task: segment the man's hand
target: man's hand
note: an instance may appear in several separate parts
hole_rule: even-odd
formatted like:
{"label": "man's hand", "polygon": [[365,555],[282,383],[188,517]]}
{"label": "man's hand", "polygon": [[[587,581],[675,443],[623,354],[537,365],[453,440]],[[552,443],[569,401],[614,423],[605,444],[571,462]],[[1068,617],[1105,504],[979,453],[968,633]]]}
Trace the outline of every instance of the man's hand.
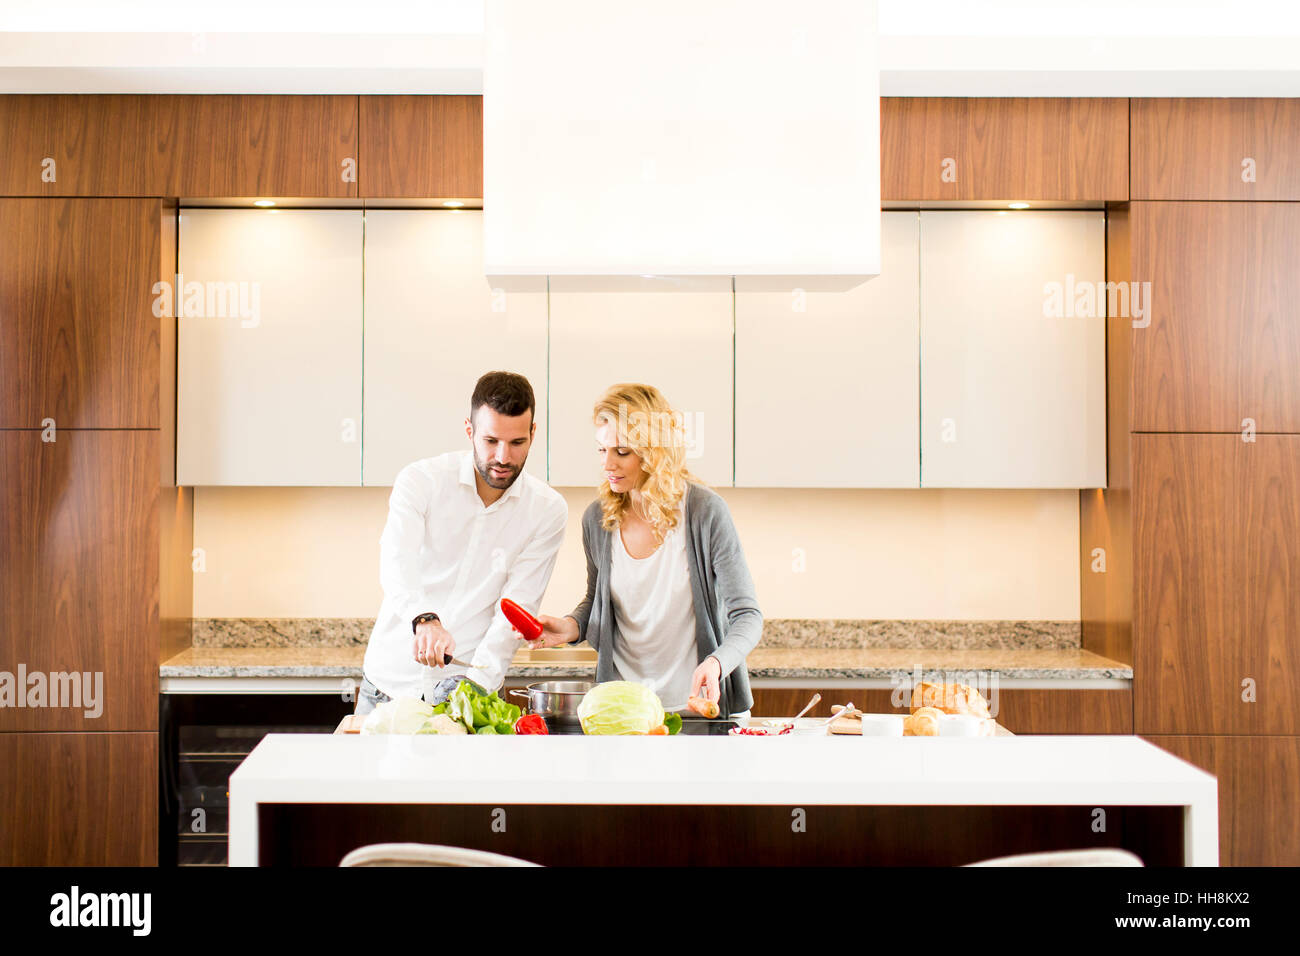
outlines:
{"label": "man's hand", "polygon": [[721,664],[715,657],[709,656],[693,671],[690,695],[694,697],[702,697],[710,701],[717,702],[720,696],[719,682],[721,675]]}
{"label": "man's hand", "polygon": [[451,634],[438,621],[427,621],[416,626],[413,644],[413,655],[415,660],[424,665],[434,667],[442,667],[446,659],[455,653],[455,641]]}
{"label": "man's hand", "polygon": [[[576,620],[571,617],[564,617],[558,618],[545,615],[538,615],[537,619],[543,626],[543,631],[541,635],[536,641],[528,642],[529,648],[538,648],[558,646],[576,641],[580,636],[580,631]],[[515,634],[522,638],[518,630],[512,627]]]}

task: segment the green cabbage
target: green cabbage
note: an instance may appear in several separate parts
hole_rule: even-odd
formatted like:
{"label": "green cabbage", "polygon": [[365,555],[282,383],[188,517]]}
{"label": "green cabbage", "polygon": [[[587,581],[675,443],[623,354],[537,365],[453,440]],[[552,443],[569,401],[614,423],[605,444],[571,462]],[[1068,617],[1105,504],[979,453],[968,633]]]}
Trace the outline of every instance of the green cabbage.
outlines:
{"label": "green cabbage", "polygon": [[578,708],[578,717],[585,735],[620,735],[645,734],[665,722],[665,712],[657,695],[647,685],[626,681],[611,681],[598,684],[585,694]]}

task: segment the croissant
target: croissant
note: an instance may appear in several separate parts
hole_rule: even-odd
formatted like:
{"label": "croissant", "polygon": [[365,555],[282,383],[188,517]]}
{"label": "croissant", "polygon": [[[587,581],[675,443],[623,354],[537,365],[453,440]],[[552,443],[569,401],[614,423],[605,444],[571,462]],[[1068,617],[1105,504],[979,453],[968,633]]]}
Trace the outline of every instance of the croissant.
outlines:
{"label": "croissant", "polygon": [[912,713],[924,707],[932,707],[949,714],[958,714],[989,718],[990,714],[987,703],[978,691],[964,684],[939,684],[927,682],[919,682],[913,690],[910,707]]}
{"label": "croissant", "polygon": [[942,712],[935,707],[920,707],[904,719],[904,736],[939,736],[939,722]]}

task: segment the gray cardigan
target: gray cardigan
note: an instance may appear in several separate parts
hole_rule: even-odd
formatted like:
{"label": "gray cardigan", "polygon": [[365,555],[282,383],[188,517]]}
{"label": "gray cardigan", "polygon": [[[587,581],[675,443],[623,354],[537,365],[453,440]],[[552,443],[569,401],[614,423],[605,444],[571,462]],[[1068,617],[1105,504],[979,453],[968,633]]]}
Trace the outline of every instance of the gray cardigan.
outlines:
{"label": "gray cardigan", "polygon": [[[763,619],[755,598],[753,584],[726,501],[707,487],[692,482],[688,484],[685,512],[687,553],[695,615],[698,661],[713,655],[721,664],[720,712],[724,716],[749,710],[753,702],[744,660],[760,639]],[[585,638],[598,652],[596,680],[600,682],[618,679],[613,657],[614,643],[618,638],[610,591],[612,533],[601,526],[602,512],[599,499],[587,507],[582,518],[583,541],[587,566],[587,594],[570,615],[578,622],[580,638]]]}

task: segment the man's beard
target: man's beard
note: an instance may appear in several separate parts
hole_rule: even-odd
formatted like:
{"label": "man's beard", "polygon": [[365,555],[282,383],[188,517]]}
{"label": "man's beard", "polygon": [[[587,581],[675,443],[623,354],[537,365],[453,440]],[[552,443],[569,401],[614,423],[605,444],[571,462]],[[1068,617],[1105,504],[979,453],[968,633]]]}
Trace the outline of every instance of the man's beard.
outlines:
{"label": "man's beard", "polygon": [[517,467],[511,466],[502,466],[512,469],[512,473],[505,478],[496,477],[491,470],[495,466],[493,462],[485,462],[478,459],[476,454],[475,459],[475,468],[488,486],[498,490],[508,490],[521,473],[523,465]]}

